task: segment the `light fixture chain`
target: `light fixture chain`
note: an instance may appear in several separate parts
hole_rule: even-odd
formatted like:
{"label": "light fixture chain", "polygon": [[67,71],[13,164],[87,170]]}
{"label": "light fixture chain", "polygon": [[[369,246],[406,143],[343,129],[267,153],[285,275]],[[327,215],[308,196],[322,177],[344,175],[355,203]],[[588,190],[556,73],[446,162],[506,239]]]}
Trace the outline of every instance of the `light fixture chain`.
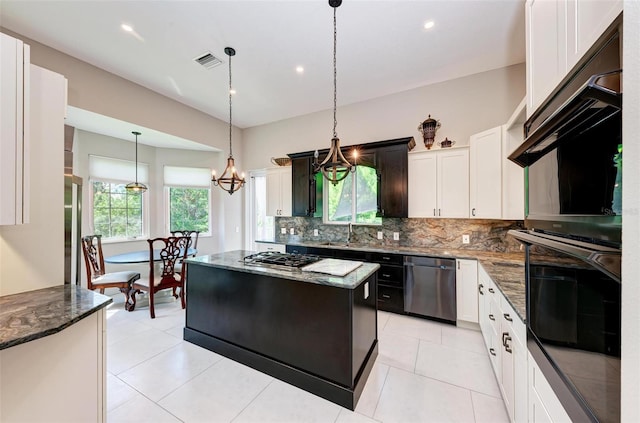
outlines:
{"label": "light fixture chain", "polygon": [[233,157],[232,150],[232,76],[231,65],[232,55],[229,55],[229,145],[230,157]]}
{"label": "light fixture chain", "polygon": [[334,7],[333,10],[334,14],[333,21],[334,29],[333,40],[334,44],[333,49],[333,65],[334,87],[334,95],[333,102],[334,100],[333,116],[334,120],[333,125],[333,137],[337,139],[337,133],[336,129],[337,125],[337,78],[336,61],[337,39],[336,11],[337,7]]}
{"label": "light fixture chain", "polygon": [[135,182],[137,185],[138,181],[138,135],[136,132],[135,137]]}

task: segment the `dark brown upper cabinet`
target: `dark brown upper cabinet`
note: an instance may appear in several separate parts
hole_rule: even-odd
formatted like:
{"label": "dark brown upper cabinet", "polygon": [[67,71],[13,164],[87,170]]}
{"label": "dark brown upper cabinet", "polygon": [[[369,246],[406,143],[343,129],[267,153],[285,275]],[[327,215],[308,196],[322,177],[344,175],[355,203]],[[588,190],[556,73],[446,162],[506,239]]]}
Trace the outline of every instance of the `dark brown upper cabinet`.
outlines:
{"label": "dark brown upper cabinet", "polygon": [[292,216],[315,217],[322,217],[322,178],[321,174],[314,174],[313,169],[313,152],[307,153],[289,154],[292,159]]}

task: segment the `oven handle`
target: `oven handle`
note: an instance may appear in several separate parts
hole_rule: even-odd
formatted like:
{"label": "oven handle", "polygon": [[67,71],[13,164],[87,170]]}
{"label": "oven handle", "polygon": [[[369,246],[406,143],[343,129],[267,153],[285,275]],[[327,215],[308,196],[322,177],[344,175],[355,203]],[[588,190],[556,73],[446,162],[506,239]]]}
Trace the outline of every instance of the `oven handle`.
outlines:
{"label": "oven handle", "polygon": [[509,230],[508,234],[521,241],[526,244],[539,245],[564,253],[582,260],[588,263],[602,271],[618,282],[621,280],[621,255],[620,251],[612,248],[603,247],[593,244],[588,244],[590,249],[586,247],[587,243],[575,242],[583,245],[572,244],[570,240],[565,239],[548,235],[540,235],[529,232],[517,230]]}

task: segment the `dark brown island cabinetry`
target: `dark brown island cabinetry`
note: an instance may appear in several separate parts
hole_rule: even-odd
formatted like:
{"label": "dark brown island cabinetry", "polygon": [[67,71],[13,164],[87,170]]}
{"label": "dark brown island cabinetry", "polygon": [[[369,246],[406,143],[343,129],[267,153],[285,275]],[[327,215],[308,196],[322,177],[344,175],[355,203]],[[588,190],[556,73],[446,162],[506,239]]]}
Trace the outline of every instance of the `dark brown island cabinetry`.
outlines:
{"label": "dark brown island cabinetry", "polygon": [[387,311],[404,314],[404,256],[400,254],[391,254],[339,248],[329,248],[292,245],[287,245],[285,250],[289,253],[300,254],[311,254],[326,258],[335,258],[347,260],[354,260],[381,264],[377,272],[378,286],[378,290],[377,305],[379,310]]}
{"label": "dark brown island cabinetry", "polygon": [[367,263],[342,278],[308,272],[296,272],[245,265],[242,259],[250,251],[232,251],[214,255],[197,257],[188,261],[187,303],[184,339],[306,390],[349,409],[353,410],[363,389],[377,355],[376,271],[377,265]]}

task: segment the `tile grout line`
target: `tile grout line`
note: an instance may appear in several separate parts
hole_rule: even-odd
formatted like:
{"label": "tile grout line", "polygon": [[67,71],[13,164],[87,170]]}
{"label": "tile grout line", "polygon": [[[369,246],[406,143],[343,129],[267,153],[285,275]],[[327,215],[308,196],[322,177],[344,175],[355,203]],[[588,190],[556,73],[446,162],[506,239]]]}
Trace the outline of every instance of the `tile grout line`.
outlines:
{"label": "tile grout line", "polygon": [[253,402],[270,386],[274,383],[276,379],[272,377],[271,378],[272,380],[259,392],[255,395],[256,396],[244,406],[233,419],[231,419],[230,423],[236,420]]}
{"label": "tile grout line", "polygon": [[375,405],[373,413],[371,417],[372,419],[377,420],[375,417],[376,412],[380,403],[380,400],[386,384],[388,376],[391,366],[387,365],[387,370],[385,373],[384,379],[383,381],[381,390]]}

